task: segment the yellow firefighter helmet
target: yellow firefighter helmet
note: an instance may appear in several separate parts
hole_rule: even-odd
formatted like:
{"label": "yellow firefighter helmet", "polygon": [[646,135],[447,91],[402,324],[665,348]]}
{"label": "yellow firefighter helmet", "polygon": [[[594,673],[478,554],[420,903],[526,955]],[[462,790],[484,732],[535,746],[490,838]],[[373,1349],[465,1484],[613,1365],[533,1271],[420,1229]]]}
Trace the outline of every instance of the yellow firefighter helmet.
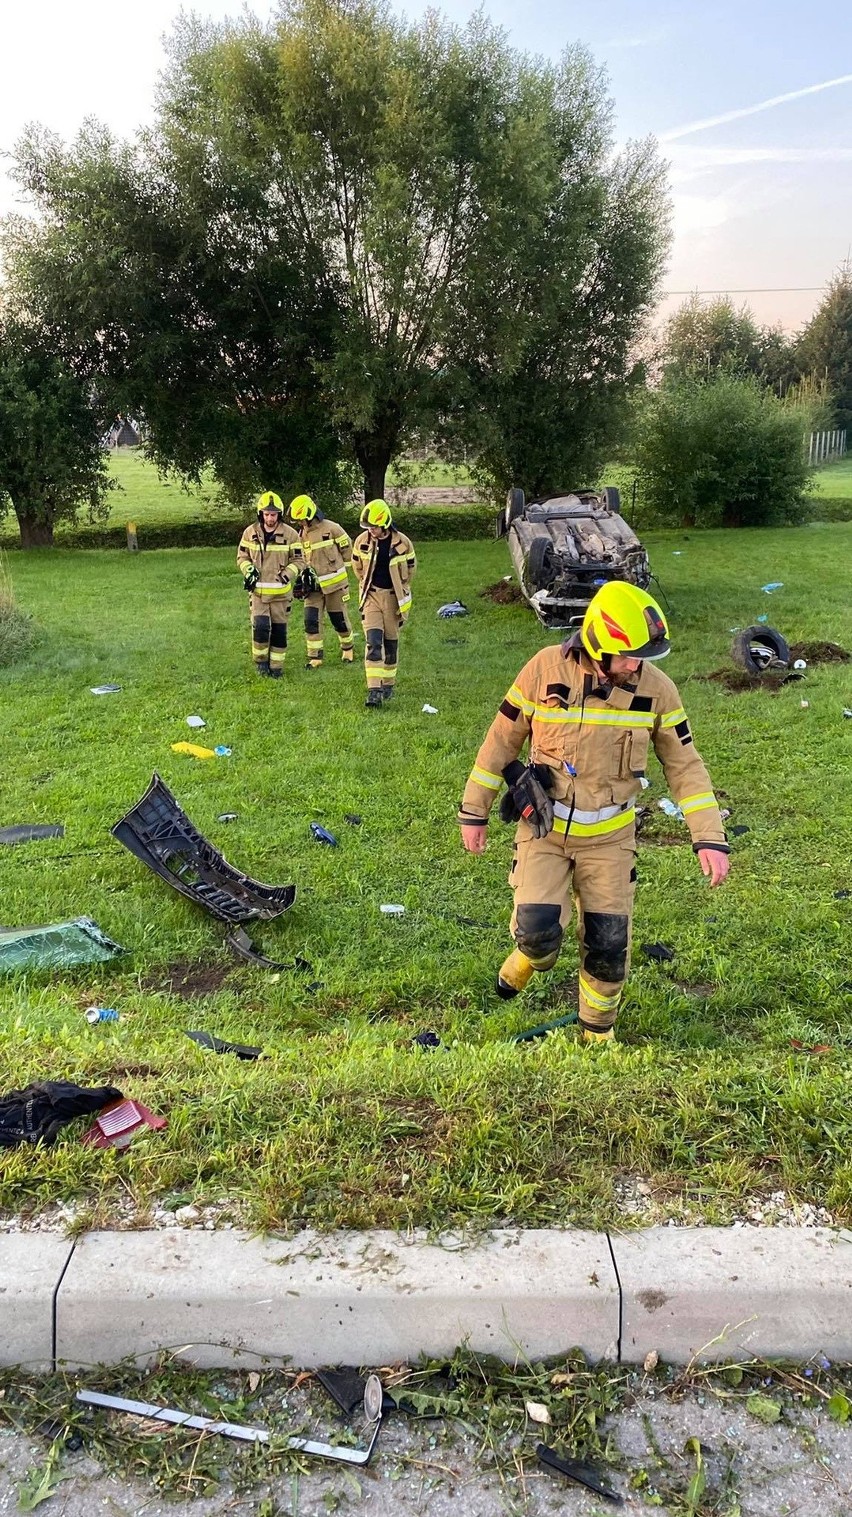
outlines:
{"label": "yellow firefighter helmet", "polygon": [[392,518],[390,510],[385,501],[381,499],[375,499],[364,506],[360,514],[360,524],[362,528],[374,527],[384,529],[390,528],[392,524]]}
{"label": "yellow firefighter helmet", "polygon": [[312,521],[317,514],[317,506],[310,496],[303,494],[293,498],[289,508],[291,519],[299,521]]}
{"label": "yellow firefighter helmet", "polygon": [[270,511],[274,510],[278,512],[279,516],[283,517],[284,513],[283,503],[280,496],[273,491],[269,490],[261,493],[258,498],[256,507],[258,516],[265,511]]}
{"label": "yellow firefighter helmet", "polygon": [[607,583],[599,589],[589,604],[582,623],[581,640],[586,650],[594,660],[600,661],[604,655],[620,654],[645,660],[657,660],[667,655],[670,650],[667,624],[661,608],[651,596],[631,583],[615,580]]}

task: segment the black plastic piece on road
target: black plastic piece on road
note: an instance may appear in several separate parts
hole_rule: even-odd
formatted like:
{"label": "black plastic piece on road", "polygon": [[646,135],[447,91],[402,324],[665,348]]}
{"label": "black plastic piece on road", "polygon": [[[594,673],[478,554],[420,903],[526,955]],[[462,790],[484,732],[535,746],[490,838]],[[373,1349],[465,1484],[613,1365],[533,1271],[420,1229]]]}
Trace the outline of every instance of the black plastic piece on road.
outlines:
{"label": "black plastic piece on road", "polygon": [[65,833],[64,824],[19,824],[0,829],[0,844],[14,846],[26,842],[55,837],[64,837]]}
{"label": "black plastic piece on road", "polygon": [[363,1401],[366,1379],[354,1368],[343,1367],[339,1369],[320,1369],[315,1372],[316,1378],[341,1410],[349,1416]]}
{"label": "black plastic piece on road", "polygon": [[227,863],[219,851],[196,830],[156,771],[145,794],[112,829],[113,836],[166,883],[222,921],[233,924],[257,918],[270,919],[277,917],[292,905],[296,894],[296,886],[273,887],[256,881]]}
{"label": "black plastic piece on road", "polygon": [[[342,1411],[348,1416],[363,1404],[367,1378],[354,1368],[342,1367],[338,1369],[320,1369],[315,1371],[316,1378]],[[385,1390],[382,1402],[382,1414],[399,1409],[396,1401]]]}
{"label": "black plastic piece on road", "polygon": [[536,1446],[536,1456],[541,1463],[563,1474],[576,1483],[593,1492],[612,1504],[619,1506],[623,1505],[623,1498],[617,1493],[602,1484],[596,1471],[587,1466],[575,1461],[563,1459],[544,1443]]}
{"label": "black plastic piece on road", "polygon": [[667,962],[675,959],[675,950],[662,943],[658,942],[650,944],[643,944],[641,951],[648,959],[658,962]]}
{"label": "black plastic piece on road", "polygon": [[231,1053],[243,1060],[254,1060],[261,1057],[262,1049],[227,1041],[207,1032],[203,1031],[187,1031],[186,1035],[199,1046],[219,1054]]}
{"label": "black plastic piece on road", "polygon": [[225,938],[225,944],[237,956],[258,967],[277,972],[292,970],[309,973],[312,967],[308,961],[298,955],[290,962],[280,962],[271,960],[259,950],[243,928],[239,927]]}

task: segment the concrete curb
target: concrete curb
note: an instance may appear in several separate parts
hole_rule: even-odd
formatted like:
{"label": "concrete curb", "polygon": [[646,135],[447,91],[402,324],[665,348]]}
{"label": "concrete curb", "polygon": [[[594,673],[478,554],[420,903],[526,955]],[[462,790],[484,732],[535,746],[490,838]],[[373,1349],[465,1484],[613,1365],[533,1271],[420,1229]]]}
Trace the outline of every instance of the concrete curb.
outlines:
{"label": "concrete curb", "polygon": [[0,1236],[0,1365],[107,1364],[131,1357],[143,1364],[165,1349],[198,1366],[223,1368],[285,1362],[301,1368],[340,1363],[368,1365],[447,1355],[460,1343],[504,1359],[554,1357],[577,1345],[591,1358],[638,1364],[652,1348],[668,1363],[751,1357],[806,1359],[818,1353],[852,1362],[852,1231],[791,1228],[752,1230],[655,1228],[623,1235],[577,1231],[499,1230],[476,1242],[379,1232],[260,1239],[237,1231],[161,1230],[87,1234],[75,1243],[38,1232]]}

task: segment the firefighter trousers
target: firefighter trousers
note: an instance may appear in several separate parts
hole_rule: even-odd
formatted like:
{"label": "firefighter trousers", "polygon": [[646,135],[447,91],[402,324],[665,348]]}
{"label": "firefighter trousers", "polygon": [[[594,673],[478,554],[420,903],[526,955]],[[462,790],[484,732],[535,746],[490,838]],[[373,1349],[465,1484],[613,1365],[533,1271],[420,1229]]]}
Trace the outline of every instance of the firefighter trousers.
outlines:
{"label": "firefighter trousers", "polygon": [[400,618],[397,597],[393,590],[378,588],[369,590],[361,610],[361,616],[365,634],[365,670],[368,689],[391,688],[395,681],[397,671],[400,624]]}
{"label": "firefighter trousers", "polygon": [[313,591],[304,600],[304,621],[307,657],[312,664],[319,664],[323,661],[324,641],[324,612],[328,613],[329,619],[338,637],[342,653],[351,653],[354,642],[353,634],[346,607],[348,593],[344,588],[324,595],[322,591]]}
{"label": "firefighter trousers", "polygon": [[611,835],[576,838],[552,832],[540,840],[533,837],[524,823],[519,825],[509,879],[515,895],[511,929],[517,947],[539,971],[553,967],[559,954],[565,928],[571,917],[572,896],[576,909],[576,930],[579,947],[579,1016],[581,1026],[600,1032],[613,1026],[616,1018],[629,962],[636,869],[635,833],[632,824]]}
{"label": "firefighter trousers", "polygon": [[285,661],[287,644],[287,623],[291,607],[291,599],[289,595],[262,597],[252,593],[250,597],[250,612],[252,647],[252,657],[255,665],[269,665],[270,669],[282,669]]}

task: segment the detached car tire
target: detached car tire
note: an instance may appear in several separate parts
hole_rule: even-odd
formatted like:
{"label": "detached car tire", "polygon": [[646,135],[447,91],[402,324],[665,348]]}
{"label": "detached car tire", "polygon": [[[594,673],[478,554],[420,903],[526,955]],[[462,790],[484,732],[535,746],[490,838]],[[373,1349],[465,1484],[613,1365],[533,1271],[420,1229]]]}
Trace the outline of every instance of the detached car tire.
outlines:
{"label": "detached car tire", "polygon": [[776,630],[766,625],[756,625],[744,629],[736,635],[731,648],[731,655],[734,662],[756,678],[762,676],[771,665],[764,664],[753,652],[753,645],[767,649],[772,655],[772,662],[776,665],[788,666],[790,659],[789,647],[784,637]]}
{"label": "detached car tire", "polygon": [[556,570],[556,556],[553,544],[548,537],[533,538],[526,561],[526,577],[533,590],[547,589],[552,583]]}
{"label": "detached car tire", "polygon": [[621,513],[620,490],[616,487],[605,487],[602,492],[606,505],[611,512],[620,515]]}

